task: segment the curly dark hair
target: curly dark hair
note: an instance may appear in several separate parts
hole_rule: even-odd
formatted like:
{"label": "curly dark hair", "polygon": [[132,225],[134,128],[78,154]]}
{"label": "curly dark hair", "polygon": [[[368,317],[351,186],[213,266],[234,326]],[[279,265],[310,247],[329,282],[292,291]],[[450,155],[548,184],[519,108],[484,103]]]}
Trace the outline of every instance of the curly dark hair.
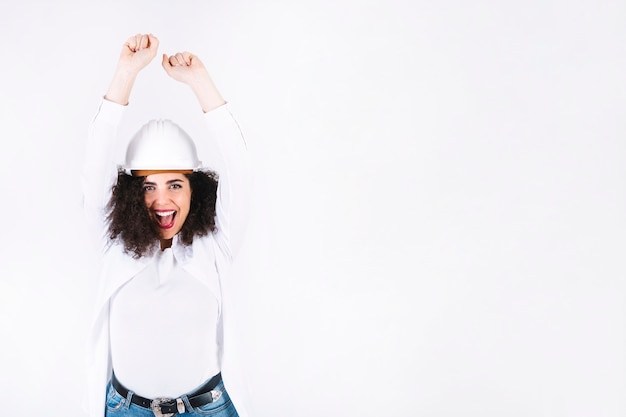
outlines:
{"label": "curly dark hair", "polygon": [[[153,253],[160,239],[158,228],[150,218],[144,202],[143,184],[146,177],[127,175],[122,169],[118,174],[117,182],[112,189],[112,195],[107,207],[108,211],[107,218],[109,225],[108,235],[111,240],[119,239],[123,242],[125,252],[132,254],[135,259]],[[195,236],[205,236],[216,230],[215,219],[215,211],[218,183],[218,177],[215,172],[207,170],[185,174],[189,181],[192,193],[189,213],[179,233],[180,241],[185,245],[191,245]]]}

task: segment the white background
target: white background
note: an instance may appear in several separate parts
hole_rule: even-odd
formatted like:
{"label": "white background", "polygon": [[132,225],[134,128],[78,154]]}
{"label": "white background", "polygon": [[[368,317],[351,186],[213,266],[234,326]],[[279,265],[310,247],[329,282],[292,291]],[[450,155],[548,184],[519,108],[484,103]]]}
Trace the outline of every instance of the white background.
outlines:
{"label": "white background", "polygon": [[[625,314],[626,182],[624,175],[626,144],[626,3],[622,1],[355,1],[144,1],[38,1],[3,2],[0,8],[0,130],[0,207],[3,241],[0,245],[0,397],[3,416],[80,415],[84,350],[95,270],[83,236],[78,175],[88,123],[109,83],[121,44],[134,32],[152,32],[161,39],[160,52],[192,51],[202,58],[244,129],[256,166],[253,212],[248,240],[239,265],[241,321],[247,342],[244,354],[254,416],[626,416]],[[139,78],[121,131],[128,135],[151,117],[171,117],[193,134],[200,122],[195,98],[153,62]]]}

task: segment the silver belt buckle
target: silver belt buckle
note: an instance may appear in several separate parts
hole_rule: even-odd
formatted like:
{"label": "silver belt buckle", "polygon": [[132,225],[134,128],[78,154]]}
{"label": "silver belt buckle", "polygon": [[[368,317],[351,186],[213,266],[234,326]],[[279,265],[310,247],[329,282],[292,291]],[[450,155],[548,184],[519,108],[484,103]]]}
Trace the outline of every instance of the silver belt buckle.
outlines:
{"label": "silver belt buckle", "polygon": [[152,400],[150,407],[156,417],[170,417],[175,415],[177,413],[167,413],[165,414],[161,412],[160,404],[168,402],[174,400],[170,398],[157,398]]}
{"label": "silver belt buckle", "polygon": [[211,390],[210,393],[212,398],[212,402],[215,402],[221,397],[222,393],[220,390]]}

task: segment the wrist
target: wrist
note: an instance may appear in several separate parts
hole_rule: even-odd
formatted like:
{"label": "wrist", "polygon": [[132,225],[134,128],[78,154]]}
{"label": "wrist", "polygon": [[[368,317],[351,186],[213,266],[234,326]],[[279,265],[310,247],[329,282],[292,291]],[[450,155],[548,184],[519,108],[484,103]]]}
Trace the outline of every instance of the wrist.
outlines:
{"label": "wrist", "polygon": [[225,101],[208,75],[197,79],[188,84],[195,95],[202,109],[206,113],[226,103]]}
{"label": "wrist", "polygon": [[129,100],[130,94],[134,84],[137,75],[137,71],[118,69],[114,74],[113,78],[105,96],[107,100],[123,105],[127,105]]}
{"label": "wrist", "polygon": [[141,69],[135,68],[129,65],[125,64],[119,61],[114,72],[114,77],[125,80],[130,80],[134,81],[139,73]]}

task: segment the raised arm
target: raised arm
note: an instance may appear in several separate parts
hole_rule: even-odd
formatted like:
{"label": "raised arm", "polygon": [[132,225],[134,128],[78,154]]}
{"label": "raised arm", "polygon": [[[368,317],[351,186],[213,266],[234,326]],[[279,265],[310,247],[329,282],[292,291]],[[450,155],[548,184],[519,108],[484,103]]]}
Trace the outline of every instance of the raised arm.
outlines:
{"label": "raised arm", "polygon": [[128,38],[122,47],[113,78],[96,114],[90,123],[84,163],[81,178],[84,209],[89,229],[91,234],[100,238],[104,237],[105,210],[117,173],[117,168],[113,159],[114,145],[118,125],[128,101],[133,85],[138,74],[155,56],[158,46],[158,39],[152,35],[138,34]]}
{"label": "raised arm", "polygon": [[170,56],[163,55],[162,66],[170,77],[189,86],[195,95],[204,113],[209,138],[212,143],[196,140],[200,159],[206,162],[208,150],[214,150],[218,152],[217,158],[220,164],[217,168],[219,175],[219,183],[216,207],[217,242],[228,256],[234,255],[242,243],[249,210],[249,180],[250,176],[247,149],[243,136],[225,101],[216,87],[204,65],[198,57],[188,52],[180,52]]}
{"label": "raised arm", "polygon": [[198,100],[203,111],[206,113],[226,103],[214,84],[208,72],[203,64],[198,57],[188,52],[180,52],[173,55],[169,56],[163,53],[162,63],[163,67],[168,75],[174,79],[187,85],[192,89]]}
{"label": "raised arm", "polygon": [[153,34],[138,34],[128,38],[122,47],[114,75],[108,90],[104,98],[120,105],[127,105],[128,103],[131,91],[137,76],[142,69],[145,68],[156,55],[159,43],[158,39]]}

